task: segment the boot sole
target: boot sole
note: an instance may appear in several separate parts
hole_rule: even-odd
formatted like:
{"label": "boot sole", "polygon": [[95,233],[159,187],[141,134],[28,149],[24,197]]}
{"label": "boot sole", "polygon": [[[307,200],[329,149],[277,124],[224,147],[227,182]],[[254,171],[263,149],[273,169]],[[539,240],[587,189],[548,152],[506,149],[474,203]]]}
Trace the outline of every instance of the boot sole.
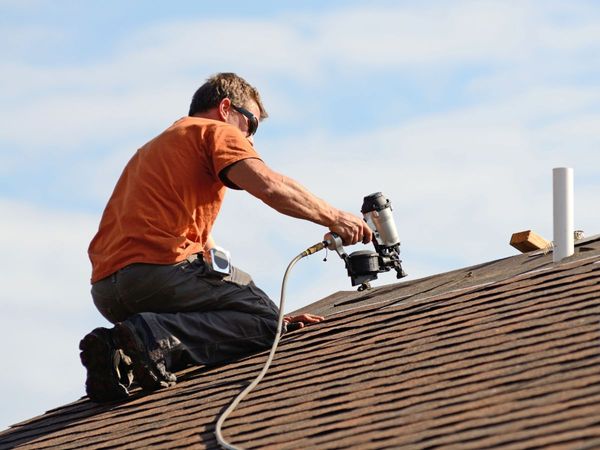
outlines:
{"label": "boot sole", "polygon": [[86,391],[89,398],[94,402],[101,403],[123,399],[127,397],[129,393],[126,387],[119,383],[117,376],[114,370],[114,359],[116,355],[115,349],[110,344],[111,340],[110,331],[104,328],[97,328],[83,338],[80,342],[79,347],[81,351],[80,356],[81,362],[87,370],[86,385]]}

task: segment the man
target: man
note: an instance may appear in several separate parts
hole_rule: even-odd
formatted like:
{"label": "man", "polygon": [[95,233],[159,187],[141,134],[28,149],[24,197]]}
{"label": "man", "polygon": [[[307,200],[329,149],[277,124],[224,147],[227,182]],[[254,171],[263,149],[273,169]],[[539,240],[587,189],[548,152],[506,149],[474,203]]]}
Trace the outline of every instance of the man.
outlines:
{"label": "man", "polygon": [[[245,190],[281,213],[320,224],[341,236],[345,245],[371,241],[371,231],[361,218],[337,209],[312,194],[295,181],[270,169],[253,148],[253,136],[259,124],[267,115],[257,90],[234,73],[221,73],[210,78],[194,94],[188,116],[183,118],[139,149],[126,166],[103,213],[98,232],[90,244],[89,254],[92,265],[92,297],[97,308],[115,327],[111,329],[97,328],[83,338],[80,344],[82,364],[87,368],[86,391],[93,401],[102,402],[125,398],[133,377],[146,391],[172,385],[177,380],[172,372],[189,364],[213,364],[231,360],[272,345],[277,325],[279,310],[263,291],[256,287],[249,275],[235,268],[227,275],[210,270],[209,251],[215,245],[210,233],[227,188]],[[297,326],[322,321],[322,317],[307,314],[296,317],[286,317],[285,322]]]}

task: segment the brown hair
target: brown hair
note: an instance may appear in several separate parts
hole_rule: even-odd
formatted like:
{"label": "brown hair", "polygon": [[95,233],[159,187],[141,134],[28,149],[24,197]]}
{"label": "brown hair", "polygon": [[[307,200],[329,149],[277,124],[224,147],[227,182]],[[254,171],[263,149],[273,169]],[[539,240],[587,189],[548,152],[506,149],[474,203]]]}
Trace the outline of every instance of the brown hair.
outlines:
{"label": "brown hair", "polygon": [[225,98],[229,98],[234,105],[242,107],[247,107],[249,101],[254,101],[258,105],[260,112],[260,120],[267,118],[268,114],[262,104],[258,90],[252,86],[245,80],[234,73],[219,73],[207,79],[205,83],[195,92],[192,99],[188,115],[191,116],[197,113],[204,112],[218,105]]}

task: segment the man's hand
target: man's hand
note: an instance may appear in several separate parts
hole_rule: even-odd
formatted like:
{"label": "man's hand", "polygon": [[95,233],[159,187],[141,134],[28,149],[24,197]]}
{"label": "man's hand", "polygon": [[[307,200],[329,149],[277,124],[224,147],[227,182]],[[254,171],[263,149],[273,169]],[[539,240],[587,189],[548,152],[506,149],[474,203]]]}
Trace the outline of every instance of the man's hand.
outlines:
{"label": "man's hand", "polygon": [[302,328],[309,324],[313,323],[317,323],[323,321],[325,317],[311,314],[303,314],[298,316],[290,316],[284,317],[284,323],[286,324],[288,332],[293,331],[297,329]]}
{"label": "man's hand", "polygon": [[366,223],[365,221],[352,214],[342,211],[338,211],[338,215],[335,221],[335,223],[329,226],[330,231],[335,233],[340,236],[344,245],[352,245],[361,242],[366,245],[372,238],[372,231]]}

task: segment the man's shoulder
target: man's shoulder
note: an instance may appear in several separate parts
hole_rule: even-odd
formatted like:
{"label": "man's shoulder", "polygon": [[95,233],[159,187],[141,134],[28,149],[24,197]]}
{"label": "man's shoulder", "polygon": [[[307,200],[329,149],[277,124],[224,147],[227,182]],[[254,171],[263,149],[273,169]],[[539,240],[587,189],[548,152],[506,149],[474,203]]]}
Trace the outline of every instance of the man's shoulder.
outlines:
{"label": "man's shoulder", "polygon": [[256,157],[256,152],[248,140],[237,127],[222,121],[204,118],[187,116],[178,120],[154,139],[143,146],[149,149],[177,146],[179,148],[201,149],[203,153],[214,155],[223,153],[240,152]]}
{"label": "man's shoulder", "polygon": [[231,133],[236,135],[236,131],[241,134],[237,128],[225,122],[217,120],[198,117],[185,116],[174,122],[167,130],[178,130],[182,131],[185,130],[207,132]]}

